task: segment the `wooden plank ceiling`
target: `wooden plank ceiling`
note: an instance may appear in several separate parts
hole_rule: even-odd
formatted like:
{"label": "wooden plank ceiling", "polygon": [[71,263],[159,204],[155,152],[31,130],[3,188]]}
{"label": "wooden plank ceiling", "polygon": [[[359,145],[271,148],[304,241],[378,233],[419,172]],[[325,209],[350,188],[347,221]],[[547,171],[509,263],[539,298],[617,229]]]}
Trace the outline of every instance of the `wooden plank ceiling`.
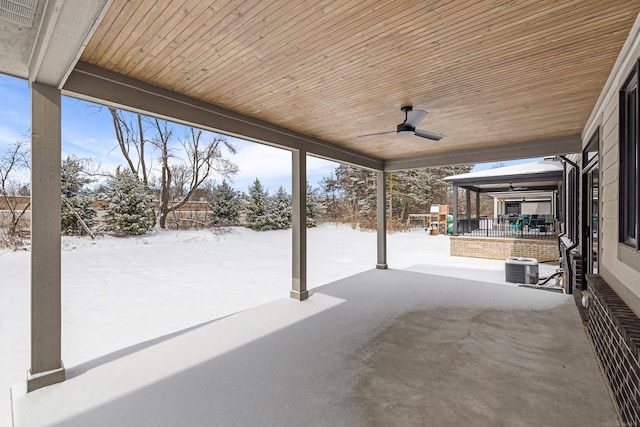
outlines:
{"label": "wooden plank ceiling", "polygon": [[[619,52],[640,9],[640,1],[618,0],[531,1],[316,0],[310,1],[270,0],[163,0],[115,0],[81,56],[82,61],[349,148],[384,160],[427,155],[446,151],[491,146],[581,133]],[[404,137],[393,135],[365,138],[360,135],[394,130],[404,117],[399,108],[407,104],[431,113],[417,128],[447,135],[438,143],[414,136]]]}

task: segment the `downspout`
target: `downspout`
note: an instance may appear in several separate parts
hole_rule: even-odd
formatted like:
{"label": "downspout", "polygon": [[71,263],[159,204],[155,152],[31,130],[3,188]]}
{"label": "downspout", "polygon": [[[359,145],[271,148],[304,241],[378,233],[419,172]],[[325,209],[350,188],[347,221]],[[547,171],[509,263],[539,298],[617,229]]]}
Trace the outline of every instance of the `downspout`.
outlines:
{"label": "downspout", "polygon": [[[562,256],[561,245],[565,246],[565,252],[564,257],[566,266],[568,282],[566,289],[568,294],[573,294],[573,272],[569,264],[569,253],[579,245],[579,242],[573,243],[570,247],[560,242],[564,239],[567,240],[566,236],[566,229],[565,232],[558,236],[559,251]],[[579,166],[564,155],[558,156],[565,162],[564,166],[565,174],[563,175],[564,187],[566,190],[566,165],[567,163],[576,170],[576,177],[574,186],[576,197],[579,193],[579,180],[578,178]],[[564,209],[564,215],[566,221],[567,212],[566,203]]]}

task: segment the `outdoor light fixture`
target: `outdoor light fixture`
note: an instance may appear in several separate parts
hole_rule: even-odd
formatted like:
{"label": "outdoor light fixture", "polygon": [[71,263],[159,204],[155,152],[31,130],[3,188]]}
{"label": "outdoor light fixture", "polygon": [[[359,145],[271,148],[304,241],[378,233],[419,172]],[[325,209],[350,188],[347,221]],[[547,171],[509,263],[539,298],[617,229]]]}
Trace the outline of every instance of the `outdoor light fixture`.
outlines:
{"label": "outdoor light fixture", "polygon": [[32,26],[38,2],[38,0],[0,0],[0,18],[18,25],[26,27],[30,27]]}
{"label": "outdoor light fixture", "polygon": [[407,136],[414,135],[415,133],[415,128],[409,127],[404,126],[406,125],[400,124],[397,127],[397,135],[403,136]]}

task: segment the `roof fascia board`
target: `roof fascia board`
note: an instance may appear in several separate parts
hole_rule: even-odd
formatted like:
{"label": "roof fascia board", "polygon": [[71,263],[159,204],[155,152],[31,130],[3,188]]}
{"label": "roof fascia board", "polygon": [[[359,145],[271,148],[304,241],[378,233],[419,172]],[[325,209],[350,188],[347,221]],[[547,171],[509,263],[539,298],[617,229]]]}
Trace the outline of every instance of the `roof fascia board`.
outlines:
{"label": "roof fascia board", "polygon": [[168,120],[217,132],[285,149],[302,150],[314,156],[374,170],[383,170],[384,165],[383,161],[348,149],[253,118],[183,95],[79,61],[75,68],[70,74],[63,88],[63,94],[82,99]]}
{"label": "roof fascia board", "polygon": [[539,139],[495,146],[464,149],[437,153],[429,155],[410,158],[389,160],[385,161],[385,171],[396,171],[441,166],[510,160],[515,159],[539,157],[577,152],[581,152],[581,138],[579,134],[543,139]]}
{"label": "roof fascia board", "polygon": [[536,173],[508,175],[481,177],[459,178],[460,179],[444,178],[444,181],[458,185],[463,185],[467,184],[472,185],[498,184],[505,183],[517,183],[537,181],[558,181],[562,180],[563,173],[562,169],[557,171],[549,171]]}
{"label": "roof fascia board", "polygon": [[[527,190],[514,190],[509,193],[514,194],[514,198],[518,194],[534,191],[552,191],[557,190],[558,186],[549,184],[551,185],[527,186]],[[504,187],[504,189],[498,188],[492,187],[494,188],[471,187],[461,186],[457,186],[462,189],[468,188],[474,191],[481,193],[504,193],[508,191],[508,187]]]}
{"label": "roof fascia board", "polygon": [[50,0],[46,2],[37,35],[29,61],[29,82],[36,82],[56,87],[61,89],[65,81],[78,61],[86,45],[104,16],[112,0]]}

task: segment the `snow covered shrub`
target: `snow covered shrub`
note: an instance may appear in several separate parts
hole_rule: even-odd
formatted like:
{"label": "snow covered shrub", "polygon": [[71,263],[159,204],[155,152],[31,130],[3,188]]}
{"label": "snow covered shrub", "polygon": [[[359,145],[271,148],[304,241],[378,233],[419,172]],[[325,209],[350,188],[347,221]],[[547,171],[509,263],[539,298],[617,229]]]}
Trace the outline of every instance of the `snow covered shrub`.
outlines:
{"label": "snow covered shrub", "polygon": [[93,180],[86,175],[81,161],[73,157],[67,157],[63,162],[61,168],[61,195],[62,199],[61,210],[61,225],[62,233],[68,235],[82,235],[84,230],[82,223],[89,229],[96,224],[96,220],[97,212],[93,205],[95,200],[86,188]]}
{"label": "snow covered shrub", "polygon": [[267,217],[269,228],[267,229],[278,230],[290,228],[292,223],[292,216],[291,199],[290,195],[286,192],[281,185],[275,194],[269,201],[269,212]]}
{"label": "snow covered shrub", "polygon": [[321,214],[322,205],[318,194],[318,190],[313,188],[307,183],[306,196],[306,224],[307,228],[311,228],[316,227],[317,221]]}
{"label": "snow covered shrub", "polygon": [[240,205],[240,201],[238,193],[224,180],[221,185],[216,185],[212,191],[212,201],[209,207],[209,214],[212,224],[216,226],[220,226],[233,225],[239,223]]}
{"label": "snow covered shrub", "polygon": [[29,242],[28,239],[24,238],[18,233],[12,232],[4,225],[0,225],[0,249],[7,249],[15,251],[23,249],[27,249],[26,248]]}
{"label": "snow covered shrub", "polygon": [[[249,196],[248,205],[246,209],[246,219],[248,228],[258,231],[275,230],[286,229],[292,227],[292,202],[291,197],[281,185],[275,194],[270,197],[267,190],[265,190],[257,178],[249,189]],[[322,208],[317,191],[313,189],[307,183],[306,214],[307,216],[306,227],[315,227]]]}
{"label": "snow covered shrub", "polygon": [[260,181],[256,178],[254,182],[249,189],[249,198],[246,210],[246,217],[247,227],[254,230],[259,231],[269,230],[270,224],[269,214],[270,206],[270,201],[268,191],[262,185]]}
{"label": "snow covered shrub", "polygon": [[118,169],[115,176],[110,178],[103,196],[107,203],[105,220],[107,229],[121,235],[136,235],[143,234],[154,226],[155,220],[154,203],[148,189],[138,178],[135,174],[128,170],[121,171]]}

